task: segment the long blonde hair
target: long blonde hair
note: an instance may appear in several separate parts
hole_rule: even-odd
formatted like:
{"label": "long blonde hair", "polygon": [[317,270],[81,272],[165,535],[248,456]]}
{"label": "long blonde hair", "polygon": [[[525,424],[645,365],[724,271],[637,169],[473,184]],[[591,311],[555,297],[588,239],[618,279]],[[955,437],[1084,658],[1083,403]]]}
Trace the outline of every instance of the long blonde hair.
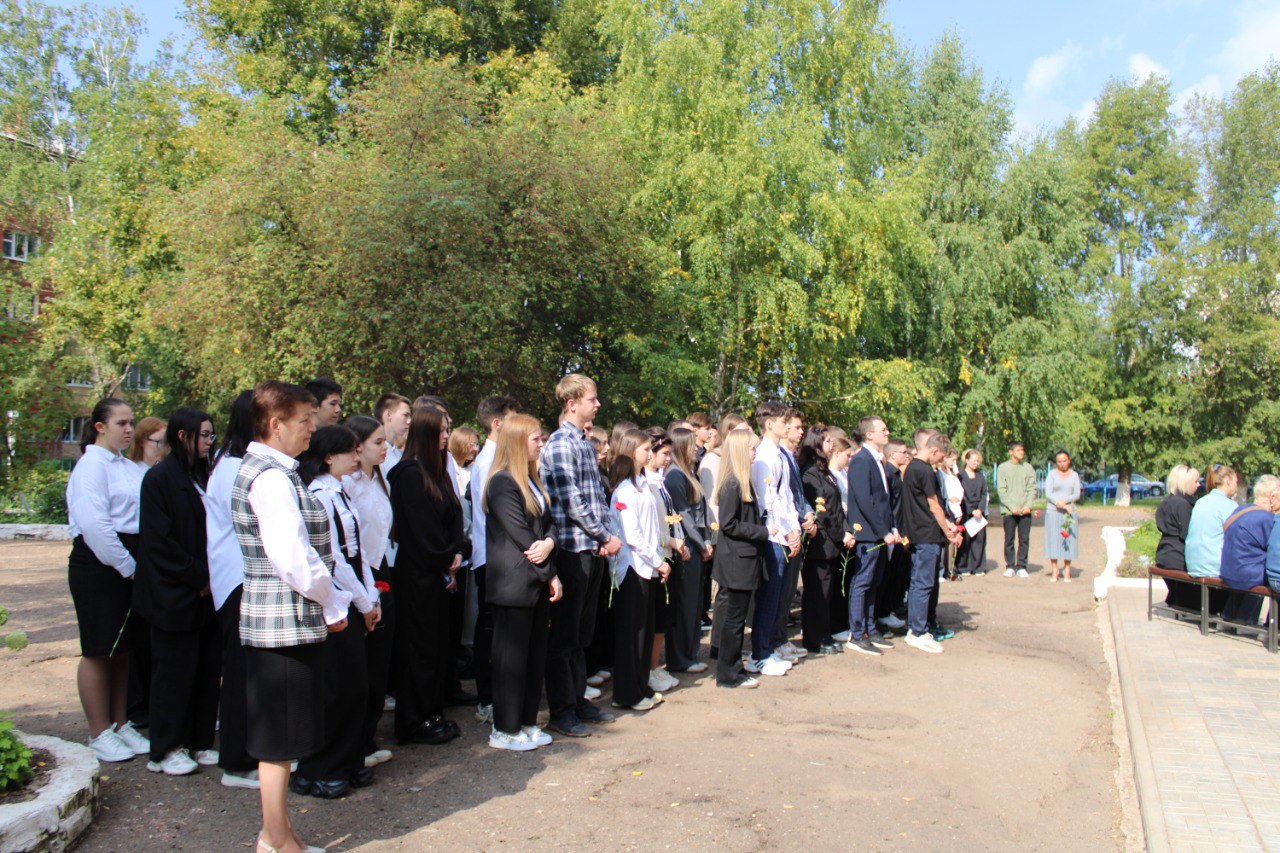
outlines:
{"label": "long blonde hair", "polygon": [[720,451],[722,459],[717,475],[716,490],[716,499],[719,503],[724,484],[731,474],[738,482],[743,502],[754,502],[754,496],[751,478],[751,451],[758,439],[753,431],[733,429],[726,435]]}
{"label": "long blonde hair", "polygon": [[[514,480],[523,498],[526,510],[530,515],[537,516],[543,512],[543,506],[550,501],[541,479],[538,462],[528,458],[527,444],[530,435],[540,432],[542,428],[540,421],[530,415],[518,413],[508,413],[504,418],[501,430],[493,437],[496,442],[495,456],[486,485],[483,508],[488,513],[488,484],[498,472],[507,471]],[[530,485],[531,481],[543,498],[543,504],[538,502]]]}

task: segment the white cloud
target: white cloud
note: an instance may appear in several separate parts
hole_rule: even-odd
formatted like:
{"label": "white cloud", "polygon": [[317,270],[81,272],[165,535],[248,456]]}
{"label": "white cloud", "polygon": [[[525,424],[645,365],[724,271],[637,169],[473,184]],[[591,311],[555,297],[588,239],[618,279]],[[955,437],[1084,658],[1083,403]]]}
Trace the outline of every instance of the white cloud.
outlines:
{"label": "white cloud", "polygon": [[1096,110],[1097,104],[1096,99],[1088,99],[1084,103],[1071,114],[1079,124],[1084,125],[1092,121]]}
{"label": "white cloud", "polygon": [[1182,114],[1195,97],[1202,95],[1209,97],[1220,97],[1225,93],[1225,89],[1222,78],[1216,74],[1209,74],[1193,85],[1180,91],[1175,95],[1174,102],[1176,112]]}
{"label": "white cloud", "polygon": [[1280,3],[1247,3],[1238,14],[1239,26],[1217,58],[1217,63],[1233,83],[1248,74],[1263,69],[1272,58],[1280,58]]}
{"label": "white cloud", "polygon": [[1035,58],[1029,67],[1023,86],[1024,93],[1045,93],[1053,89],[1056,84],[1081,52],[1079,46],[1069,42],[1056,52]]}
{"label": "white cloud", "polygon": [[1129,56],[1128,61],[1129,75],[1143,81],[1149,77],[1169,77],[1169,69],[1156,61],[1146,54],[1142,53],[1134,53]]}

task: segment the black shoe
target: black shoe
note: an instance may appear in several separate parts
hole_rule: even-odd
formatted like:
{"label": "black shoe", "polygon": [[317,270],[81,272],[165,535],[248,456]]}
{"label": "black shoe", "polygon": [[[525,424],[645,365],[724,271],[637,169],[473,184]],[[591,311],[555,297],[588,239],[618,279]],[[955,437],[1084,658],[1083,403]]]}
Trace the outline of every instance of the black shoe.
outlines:
{"label": "black shoe", "polygon": [[453,692],[445,703],[447,707],[454,707],[470,705],[475,705],[478,700],[477,694],[458,689]]}
{"label": "black shoe", "polygon": [[580,721],[584,723],[605,724],[615,722],[616,716],[589,703],[584,703],[577,708],[577,716]]}
{"label": "black shoe", "polygon": [[290,777],[289,789],[292,793],[303,796],[311,795],[312,782],[295,773]]}
{"label": "black shoe", "polygon": [[322,799],[337,799],[348,794],[351,788],[349,780],[326,780],[311,783],[310,795]]}
{"label": "black shoe", "polygon": [[408,737],[399,738],[400,744],[418,744],[441,745],[459,737],[460,731],[455,724],[446,725],[446,721],[441,718],[434,718],[421,726]]}
{"label": "black shoe", "polygon": [[815,654],[826,656],[835,655],[843,653],[843,649],[837,644],[832,643],[830,644],[825,644],[818,648]]}
{"label": "black shoe", "polygon": [[590,736],[591,733],[587,726],[575,717],[568,717],[557,720],[551,720],[546,728],[569,737],[581,738]]}
{"label": "black shoe", "polygon": [[879,649],[886,650],[893,649],[895,645],[878,631],[869,633],[867,638],[872,645]]}
{"label": "black shoe", "polygon": [[854,651],[873,656],[881,656],[882,652],[865,637],[851,638],[845,645],[846,651]]}
{"label": "black shoe", "polygon": [[719,651],[718,647],[712,646],[709,649],[709,659],[713,660],[717,660],[718,658]]}
{"label": "black shoe", "polygon": [[454,733],[455,737],[461,735],[461,730],[457,723],[451,719],[441,718],[441,724],[448,730]]}
{"label": "black shoe", "polygon": [[369,767],[362,767],[351,774],[349,781],[351,788],[357,789],[367,787],[373,784],[375,775],[375,768]]}

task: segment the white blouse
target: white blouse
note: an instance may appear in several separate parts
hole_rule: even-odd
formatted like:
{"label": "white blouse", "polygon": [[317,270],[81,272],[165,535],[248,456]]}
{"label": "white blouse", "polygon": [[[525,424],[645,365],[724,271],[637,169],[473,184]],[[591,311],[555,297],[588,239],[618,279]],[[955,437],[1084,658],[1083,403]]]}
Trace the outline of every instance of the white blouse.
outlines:
{"label": "white blouse", "polygon": [[615,586],[620,584],[629,568],[642,578],[651,579],[664,561],[662,556],[663,532],[666,528],[658,502],[646,483],[637,484],[628,478],[619,485],[611,497],[611,518],[615,532],[623,542],[622,548],[611,563]]}
{"label": "white blouse", "polygon": [[[351,593],[353,602],[360,613],[368,613],[378,601],[378,593],[368,566],[363,563],[358,567],[352,565],[363,546],[361,523],[353,504],[343,490],[341,482],[331,474],[323,474],[315,478],[309,486],[309,490],[325,509],[330,521],[331,549],[335,561],[334,578],[340,588]],[[340,539],[335,521],[342,526],[342,535]],[[346,548],[341,547],[340,541],[345,541]]]}
{"label": "white blouse", "polygon": [[220,609],[230,595],[244,580],[244,561],[231,518],[231,492],[242,461],[239,457],[222,456],[217,462],[210,477],[204,497],[210,589],[216,608]]}
{"label": "white blouse", "polygon": [[959,520],[962,516],[962,503],[964,495],[962,484],[958,475],[954,470],[944,470],[945,489],[948,509],[953,518]]}
{"label": "white blouse", "polygon": [[88,447],[76,464],[68,481],[66,493],[70,537],[81,536],[100,562],[115,569],[125,578],[133,577],[137,563],[122,544],[117,533],[138,534],[140,493],[143,471],[132,460],[94,444]]}
{"label": "white blouse", "polygon": [[[310,544],[310,538],[299,507],[293,484],[283,471],[267,469],[257,476],[249,488],[248,501],[257,519],[264,552],[277,574],[295,592],[321,605],[326,624],[336,624],[347,618],[352,595],[338,586],[317,552]],[[292,471],[298,463],[286,454],[260,442],[252,442],[248,448],[249,452],[270,458]]]}
{"label": "white blouse", "polygon": [[[388,557],[393,514],[388,491],[384,481],[357,471],[354,475],[342,478],[343,487],[350,499],[360,521],[362,558],[366,567],[372,570],[380,568],[384,557]],[[388,559],[389,566],[392,561]]]}

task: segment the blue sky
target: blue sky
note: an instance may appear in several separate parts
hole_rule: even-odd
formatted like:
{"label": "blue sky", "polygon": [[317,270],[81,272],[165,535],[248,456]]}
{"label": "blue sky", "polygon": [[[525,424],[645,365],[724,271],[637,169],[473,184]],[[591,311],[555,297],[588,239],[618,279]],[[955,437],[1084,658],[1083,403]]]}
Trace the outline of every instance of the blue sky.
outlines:
{"label": "blue sky", "polygon": [[[1058,124],[1071,114],[1087,117],[1097,96],[1110,78],[1155,73],[1167,75],[1181,104],[1196,92],[1225,95],[1240,77],[1264,66],[1271,56],[1280,56],[1280,0],[1075,0],[1069,3],[998,0],[886,0],[886,16],[898,37],[922,53],[947,32],[958,34],[989,80],[999,80],[1014,98],[1017,130],[1027,132]],[[179,17],[184,4],[159,0],[137,0],[132,4],[146,20],[150,31],[142,49],[148,56],[165,37],[182,37],[186,29]],[[53,0],[60,5],[72,5],[80,0]]]}

